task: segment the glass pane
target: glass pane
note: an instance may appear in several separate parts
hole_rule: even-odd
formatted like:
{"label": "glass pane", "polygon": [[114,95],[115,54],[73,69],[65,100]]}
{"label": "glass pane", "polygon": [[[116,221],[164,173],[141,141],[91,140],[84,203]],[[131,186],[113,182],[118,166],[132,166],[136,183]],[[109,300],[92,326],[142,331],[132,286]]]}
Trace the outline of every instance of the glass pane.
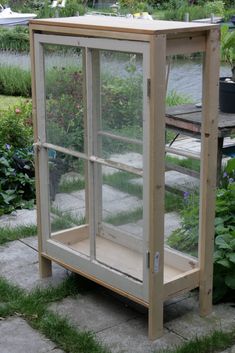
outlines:
{"label": "glass pane", "polygon": [[[101,109],[101,116],[98,131],[98,143],[94,153],[99,157],[139,169],[143,169],[143,80],[142,55],[107,51],[100,51]],[[96,260],[108,266],[140,281],[143,280],[143,184],[142,178],[133,173],[126,172],[107,166],[96,165],[96,185],[97,189],[96,204],[98,231],[96,238]]]}
{"label": "glass pane", "polygon": [[[166,245],[183,253],[197,257],[198,253],[199,225],[199,215],[200,165],[200,160],[201,142],[200,135],[201,113],[202,85],[202,66],[203,57],[202,53],[196,53],[190,59],[186,57],[180,57],[168,58],[171,64],[169,74],[167,97],[167,116],[166,121],[168,129],[166,131],[166,161],[165,184],[166,189],[165,196],[165,237]],[[192,73],[189,80],[188,72]]]}
{"label": "glass pane", "polygon": [[143,71],[142,54],[135,54],[106,51],[101,51],[100,58],[101,82],[101,116],[102,114],[101,129],[104,131],[108,131],[117,135],[142,140],[143,130],[142,132],[143,120]]}
{"label": "glass pane", "polygon": [[98,156],[112,161],[122,163],[126,165],[141,169],[143,168],[142,143],[140,144],[131,143],[124,141],[115,139],[105,136],[100,137],[101,143],[101,148],[98,154]]}
{"label": "glass pane", "polygon": [[[49,176],[50,204],[50,221],[52,238],[70,246],[76,250],[76,243],[81,240],[81,235],[79,231],[72,234],[72,238],[66,233],[60,237],[56,236],[58,231],[74,229],[82,225],[86,224],[86,204],[85,181],[85,162],[80,159],[61,153],[51,149],[48,152]],[[89,256],[89,251],[85,253]],[[88,238],[88,231],[87,233],[87,240]]]}
{"label": "glass pane", "polygon": [[47,142],[82,152],[84,151],[84,114],[83,91],[83,79],[82,50],[78,48],[68,46],[54,45],[44,45],[45,63],[45,80],[46,102],[46,120]]}
{"label": "glass pane", "polygon": [[106,167],[102,167],[102,189],[99,202],[101,210],[98,234],[96,238],[96,259],[112,268],[113,268],[134,278],[141,281],[143,280],[143,195],[143,178],[139,177],[134,174],[123,172],[113,168],[109,168],[108,173]]}

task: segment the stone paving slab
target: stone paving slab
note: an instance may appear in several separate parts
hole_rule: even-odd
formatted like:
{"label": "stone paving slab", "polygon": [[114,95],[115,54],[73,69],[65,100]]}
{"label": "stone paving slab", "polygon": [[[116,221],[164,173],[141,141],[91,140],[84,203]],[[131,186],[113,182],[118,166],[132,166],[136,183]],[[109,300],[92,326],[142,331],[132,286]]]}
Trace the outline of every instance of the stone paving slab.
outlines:
{"label": "stone paving slab", "polygon": [[172,348],[181,344],[185,341],[182,338],[164,328],[164,336],[159,339],[155,341],[151,341],[148,339],[147,316],[145,317],[141,317],[127,321],[119,325],[98,333],[96,334],[96,338],[110,349],[112,353],[149,353],[158,352],[163,349]]}
{"label": "stone paving slab", "polygon": [[235,345],[231,347],[222,352],[223,353],[235,353]]}
{"label": "stone paving slab", "polygon": [[164,220],[165,224],[164,231],[164,235],[165,239],[169,237],[173,231],[180,227],[181,220],[182,220],[180,216],[177,212],[168,212],[170,213],[165,213],[165,218]]}
{"label": "stone paving slab", "polygon": [[[199,187],[200,182],[199,179],[193,177],[179,172],[178,171],[170,170],[172,171],[167,171],[165,174],[165,184],[170,187],[174,189],[176,189],[183,192],[188,191],[192,191]],[[143,180],[135,178],[130,181],[130,182],[134,184],[141,185],[143,184]]]}
{"label": "stone paving slab", "polygon": [[64,316],[76,327],[83,330],[95,331],[96,337],[99,341],[110,349],[112,353],[151,353],[156,349],[160,349],[177,345],[183,342],[182,338],[166,329],[162,338],[154,342],[149,341],[148,336],[148,322],[145,308],[143,308],[124,298],[98,286],[90,292],[83,295],[79,295],[77,299],[71,298],[67,298],[58,303],[53,303],[49,308],[60,315]]}
{"label": "stone paving slab", "polygon": [[235,327],[235,309],[234,305],[230,304],[222,304],[213,306],[213,310],[212,314],[202,318],[199,316],[198,301],[196,297],[192,297],[180,302],[175,305],[166,307],[165,314],[164,312],[166,318],[165,323],[165,327],[177,334],[188,339],[191,339],[196,336],[202,336],[210,333],[215,330],[219,330],[228,331]]}
{"label": "stone paving slab", "polygon": [[0,227],[15,227],[24,225],[26,226],[35,225],[36,223],[36,209],[29,210],[25,209],[21,210],[19,210],[15,211],[8,215],[4,215],[0,217]]}
{"label": "stone paving slab", "polygon": [[39,272],[38,257],[38,253],[33,249],[20,241],[14,241],[0,247],[0,276],[2,276],[14,284],[17,285],[26,290],[31,290],[36,287],[46,287],[51,285],[55,286],[62,282],[68,275],[68,271],[58,265],[53,263],[53,276],[48,278],[40,279]]}
{"label": "stone paving slab", "polygon": [[19,240],[22,243],[26,245],[36,251],[38,251],[38,237],[36,236],[30,236],[32,237],[23,238]]}
{"label": "stone paving slab", "polygon": [[[165,226],[164,233],[165,239],[169,237],[173,231],[180,227],[181,219],[180,215],[176,212],[168,212],[170,213],[165,213]],[[142,237],[143,231],[143,220],[139,220],[138,222],[134,223],[129,223],[119,226],[118,225],[118,229],[129,232],[130,233],[140,238]]]}
{"label": "stone paving slab", "polygon": [[101,292],[94,287],[92,291],[84,294],[80,294],[77,298],[66,298],[58,303],[53,303],[49,308],[60,315],[67,317],[72,324],[83,330],[87,330],[95,332],[95,333],[109,329],[136,317],[138,313],[119,301],[115,300],[113,297]]}
{"label": "stone paving slab", "polygon": [[57,348],[56,344],[46,338],[41,334],[37,331],[33,329],[28,325],[26,321],[18,317],[13,317],[0,321],[0,333],[1,331],[0,340],[0,352],[3,353],[63,353],[63,351]]}

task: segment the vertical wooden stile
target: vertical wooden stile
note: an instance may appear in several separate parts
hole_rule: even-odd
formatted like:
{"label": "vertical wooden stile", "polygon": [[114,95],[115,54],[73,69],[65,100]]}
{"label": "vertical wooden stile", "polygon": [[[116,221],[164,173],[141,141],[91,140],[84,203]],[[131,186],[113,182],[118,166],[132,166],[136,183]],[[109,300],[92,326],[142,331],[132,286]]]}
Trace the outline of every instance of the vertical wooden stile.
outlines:
{"label": "vertical wooden stile", "polygon": [[200,284],[200,314],[203,316],[208,315],[212,310],[212,294],[213,272],[214,229],[215,203],[216,178],[217,170],[217,137],[218,131],[217,127],[218,119],[218,93],[219,71],[219,29],[218,28],[207,31],[206,48],[204,59],[203,82],[202,118],[201,145],[201,177],[200,200],[199,248]]}
{"label": "vertical wooden stile", "polygon": [[[39,159],[38,152],[39,152],[37,147],[35,147],[35,151],[34,155],[35,161],[35,174],[36,196],[36,200],[37,208],[36,206],[37,218],[38,245],[39,269],[40,277],[47,277],[52,275],[52,264],[50,260],[45,258],[41,256],[43,249],[42,238],[43,240],[42,233],[41,217],[40,206],[41,202],[40,197],[40,193],[39,170]],[[32,111],[34,131],[34,143],[38,143],[38,136],[37,117],[36,108],[37,110],[36,99],[36,91],[35,68],[35,56],[34,39],[34,35],[32,29],[30,31],[30,47],[31,69],[31,78],[32,100]]]}
{"label": "vertical wooden stile", "polygon": [[35,131],[34,138],[35,143],[39,143],[39,147],[36,147],[35,173],[36,181],[37,213],[38,238],[39,256],[39,270],[41,278],[47,277],[52,275],[52,264],[50,260],[42,256],[41,254],[45,249],[45,243],[48,238],[49,240],[50,226],[49,195],[48,156],[47,149],[40,147],[40,143],[46,142],[45,96],[45,73],[43,47],[36,34],[35,36],[36,40],[33,44],[34,54],[31,58],[32,62],[33,74],[32,94],[33,100],[33,114],[37,114],[37,118],[34,122],[36,128]]}
{"label": "vertical wooden stile", "polygon": [[[91,49],[86,49],[86,68],[87,90],[87,104],[88,136],[88,159],[95,154],[96,155],[100,156],[101,148],[98,133],[100,126],[101,113],[100,110],[100,100],[101,96],[100,91],[100,55],[99,50]],[[98,232],[98,226],[101,221],[102,215],[102,189],[101,166],[90,160],[88,169],[89,181],[89,209],[90,219],[89,223],[90,233],[90,256],[93,261],[96,257],[96,236]]]}
{"label": "vertical wooden stile", "polygon": [[150,104],[150,112],[149,141],[144,141],[149,144],[149,193],[149,241],[150,259],[149,282],[149,338],[153,340],[163,335],[163,292],[164,285],[163,281],[164,255],[164,198],[165,190],[164,186],[165,158],[165,76],[166,54],[166,35],[157,35],[152,38],[150,45],[150,75],[151,79]]}
{"label": "vertical wooden stile", "polygon": [[[93,154],[99,157],[102,157],[102,136],[99,136],[98,132],[101,130],[101,78],[100,55],[100,50],[96,49],[92,49],[92,92],[93,100],[92,104],[93,134]],[[95,216],[95,230],[96,236],[99,232],[99,228],[101,224],[102,220],[102,211],[103,207],[102,202],[102,167],[99,163],[94,163],[94,194]]]}
{"label": "vertical wooden stile", "polygon": [[[86,49],[82,47],[82,69],[83,89],[83,95],[84,113],[83,118],[84,116],[84,150],[86,157],[88,154],[88,133],[87,120],[88,122],[87,115],[87,92],[86,71]],[[84,160],[85,168],[84,172],[85,178],[85,221],[88,225],[89,223],[89,193],[88,172],[88,160]]]}

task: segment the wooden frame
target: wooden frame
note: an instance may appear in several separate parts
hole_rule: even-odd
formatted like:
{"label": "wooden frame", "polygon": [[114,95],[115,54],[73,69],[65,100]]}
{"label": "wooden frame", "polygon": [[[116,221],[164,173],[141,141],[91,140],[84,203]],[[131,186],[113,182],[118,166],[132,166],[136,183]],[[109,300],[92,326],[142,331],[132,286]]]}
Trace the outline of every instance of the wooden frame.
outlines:
{"label": "wooden frame", "polygon": [[[163,301],[197,287],[200,287],[200,311],[203,316],[211,311],[213,255],[213,225],[216,173],[217,109],[218,87],[219,57],[218,53],[219,29],[214,25],[159,21],[152,21],[89,17],[30,21],[30,28],[32,67],[33,103],[35,134],[37,193],[39,236],[39,256],[41,276],[51,275],[51,261],[55,261],[65,267],[83,275],[149,308],[149,338],[155,339],[163,334]],[[164,234],[165,152],[180,154],[179,150],[172,148],[165,148],[165,94],[166,90],[165,71],[167,55],[189,53],[200,51],[204,53],[202,133],[199,244],[199,260],[164,246]],[[85,151],[76,151],[48,142],[46,136],[45,112],[46,106],[45,85],[44,78],[45,72],[43,48],[45,43],[59,45],[69,45],[81,48],[83,53],[85,123]],[[143,141],[124,137],[117,134],[102,130],[100,54],[100,50],[117,51],[128,53],[138,53],[142,56],[143,78]],[[86,224],[54,233],[50,229],[48,177],[48,148],[85,161],[87,181],[86,186]],[[107,166],[143,177],[143,230],[141,239],[125,230],[118,229],[102,221],[102,166]],[[102,137],[143,146],[143,168],[136,168],[128,164],[107,159],[100,154]],[[190,154],[190,157],[198,159],[198,155]],[[188,156],[186,151],[181,155]]]}

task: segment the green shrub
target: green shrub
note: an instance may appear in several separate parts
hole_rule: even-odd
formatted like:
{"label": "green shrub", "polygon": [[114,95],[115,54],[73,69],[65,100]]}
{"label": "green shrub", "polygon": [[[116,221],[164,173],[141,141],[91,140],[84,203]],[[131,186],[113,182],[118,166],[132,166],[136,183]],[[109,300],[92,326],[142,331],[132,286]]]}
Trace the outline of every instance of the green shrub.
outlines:
{"label": "green shrub", "polygon": [[4,65],[0,65],[0,94],[13,96],[17,96],[30,97],[31,95],[31,75],[29,71],[17,67]]}
{"label": "green shrub", "polygon": [[33,154],[31,149],[16,149],[8,144],[4,146],[0,147],[0,215],[4,214],[9,213],[18,208],[27,208],[32,207],[35,195],[34,184],[34,177]]}
{"label": "green shrub", "polygon": [[[226,167],[222,178],[220,187],[217,191],[216,198],[215,236],[214,269],[214,292],[213,297],[215,302],[229,297],[234,299],[235,291],[235,158],[229,161]],[[168,240],[168,244],[175,249],[193,254],[197,253],[198,243],[198,230],[199,212],[199,195],[194,193],[185,195],[185,206],[181,213],[182,217],[181,228],[174,231]]]}
{"label": "green shrub", "polygon": [[212,13],[219,16],[224,16],[224,1],[219,0],[215,0],[217,1],[209,2],[209,1],[205,3],[204,8],[205,6],[205,11],[206,11],[208,15],[212,14]]}
{"label": "green shrub", "polygon": [[29,35],[28,28],[26,27],[21,26],[17,26],[12,29],[4,28],[0,28],[0,49],[3,50],[7,50],[21,52],[28,52],[29,50]]}
{"label": "green shrub", "polygon": [[182,4],[182,6],[175,8],[168,8],[165,12],[165,19],[168,20],[173,20],[184,21],[185,17],[185,14],[188,13],[190,21],[196,19],[207,17],[207,12],[205,8],[201,6],[197,6],[197,5],[190,6],[187,4]]}
{"label": "green shrub", "polygon": [[139,12],[152,12],[152,8],[148,1],[129,0],[120,0],[119,2],[121,10],[121,11],[124,10],[124,12],[128,12],[132,13]]}
{"label": "green shrub", "polygon": [[78,0],[67,0],[66,5],[65,7],[60,10],[59,9],[59,13],[60,17],[65,17],[76,16],[78,13],[80,16],[85,14],[86,10],[85,6],[77,1]]}
{"label": "green shrub", "polygon": [[2,113],[0,120],[0,147],[6,144],[13,146],[16,148],[24,148],[32,145],[33,140],[32,123],[32,103],[29,101],[22,101],[17,105],[10,108],[6,111]]}

